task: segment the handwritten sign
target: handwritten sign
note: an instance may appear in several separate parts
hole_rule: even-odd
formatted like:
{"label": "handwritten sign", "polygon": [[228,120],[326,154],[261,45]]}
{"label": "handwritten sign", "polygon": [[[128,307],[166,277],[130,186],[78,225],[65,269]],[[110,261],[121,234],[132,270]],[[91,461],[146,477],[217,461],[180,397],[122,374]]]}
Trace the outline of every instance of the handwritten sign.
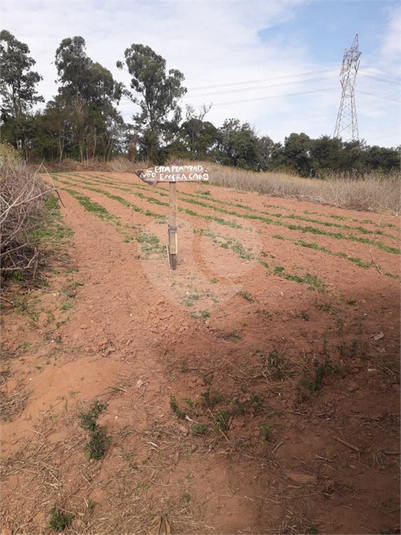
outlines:
{"label": "handwritten sign", "polygon": [[209,181],[209,174],[206,168],[201,165],[172,165],[170,166],[156,166],[152,168],[141,170],[137,170],[135,173],[140,179],[149,184],[155,185],[159,182],[173,183],[182,182],[190,182]]}

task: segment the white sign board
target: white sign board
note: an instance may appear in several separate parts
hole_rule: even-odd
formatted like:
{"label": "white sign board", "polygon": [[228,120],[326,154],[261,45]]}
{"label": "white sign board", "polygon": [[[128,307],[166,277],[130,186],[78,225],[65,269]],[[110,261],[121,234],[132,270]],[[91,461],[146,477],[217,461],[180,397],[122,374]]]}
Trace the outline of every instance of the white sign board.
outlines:
{"label": "white sign board", "polygon": [[140,179],[149,184],[155,185],[159,182],[173,183],[182,182],[190,182],[209,181],[209,175],[207,169],[201,165],[171,165],[169,166],[156,166],[153,168],[135,171],[135,173]]}

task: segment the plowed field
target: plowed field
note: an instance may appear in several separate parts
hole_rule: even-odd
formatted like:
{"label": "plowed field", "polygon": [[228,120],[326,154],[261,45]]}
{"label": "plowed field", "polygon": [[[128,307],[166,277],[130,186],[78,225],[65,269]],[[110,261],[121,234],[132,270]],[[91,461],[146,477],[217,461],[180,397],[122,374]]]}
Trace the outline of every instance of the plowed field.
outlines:
{"label": "plowed field", "polygon": [[[133,175],[106,173],[58,173],[51,177],[62,198],[59,249],[43,286],[14,296],[6,289],[2,333],[2,535],[51,533],[57,503],[65,533],[90,534],[185,533],[399,533],[399,421],[400,221],[389,214],[365,213],[192,183],[178,185],[178,270],[169,270],[167,252],[168,186],[149,187]],[[100,459],[89,459],[88,432],[80,426],[81,418],[97,401],[108,405],[98,418],[98,426],[106,426],[106,452]]]}

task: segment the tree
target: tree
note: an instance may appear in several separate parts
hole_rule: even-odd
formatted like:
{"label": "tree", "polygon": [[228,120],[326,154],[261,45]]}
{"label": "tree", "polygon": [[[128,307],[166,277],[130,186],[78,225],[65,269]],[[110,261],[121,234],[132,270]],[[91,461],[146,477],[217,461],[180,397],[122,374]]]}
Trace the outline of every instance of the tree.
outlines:
{"label": "tree", "polygon": [[211,110],[211,105],[207,106],[203,105],[198,113],[196,113],[194,107],[186,105],[186,119],[180,127],[180,138],[182,145],[182,149],[185,154],[193,159],[209,159],[217,145],[219,139],[218,130],[210,121],[204,121],[205,116]]}
{"label": "tree", "polygon": [[340,138],[332,138],[329,136],[325,135],[318,138],[320,139],[311,140],[311,158],[315,176],[324,177],[329,171],[333,172],[340,170],[342,163],[342,143]]}
{"label": "tree", "polygon": [[252,170],[257,170],[259,162],[259,141],[254,131],[247,122],[241,125],[239,119],[226,119],[219,131],[219,146],[218,151],[220,162],[225,165],[230,165],[234,167],[239,167]]}
{"label": "tree", "polygon": [[[178,134],[178,127],[181,117],[181,110],[178,103],[186,92],[186,88],[182,87],[184,76],[179,70],[171,69],[166,73],[166,62],[161,56],[156,54],[150,47],[139,44],[134,44],[125,50],[125,63],[132,77],[130,86],[138,96],[129,95],[133,102],[139,105],[141,112],[133,116],[136,126],[141,134],[140,147],[143,156],[157,163],[162,159],[162,144],[168,141],[172,143],[171,134]],[[117,67],[122,70],[124,63],[118,60]]]}
{"label": "tree", "polygon": [[2,131],[2,140],[6,139],[18,148],[23,148],[28,140],[24,132],[27,116],[35,104],[44,101],[43,97],[38,95],[36,86],[43,79],[38,73],[30,70],[36,63],[34,59],[29,56],[30,51],[27,45],[19,41],[7,30],[1,30],[0,35],[0,93],[2,100],[1,120],[3,124]]}
{"label": "tree", "polygon": [[114,148],[113,142],[116,138],[116,128],[124,124],[115,107],[122,95],[123,86],[115,81],[110,71],[88,57],[85,50],[86,46],[85,40],[79,36],[64,39],[56,50],[55,61],[60,85],[59,90],[59,98],[68,112],[70,119],[71,126],[70,130],[73,134],[72,155],[77,156],[82,160],[100,156],[106,159],[110,158]]}
{"label": "tree", "polygon": [[311,139],[304,133],[299,134],[293,133],[290,136],[285,138],[284,147],[284,152],[286,159],[286,163],[289,168],[296,170],[299,175],[303,177],[309,177],[312,168],[310,155],[311,145]]}

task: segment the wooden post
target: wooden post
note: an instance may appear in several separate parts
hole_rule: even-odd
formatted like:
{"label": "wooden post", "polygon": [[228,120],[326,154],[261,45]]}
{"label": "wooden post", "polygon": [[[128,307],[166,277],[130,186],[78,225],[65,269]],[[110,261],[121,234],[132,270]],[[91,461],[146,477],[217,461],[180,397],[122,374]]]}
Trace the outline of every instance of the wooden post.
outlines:
{"label": "wooden post", "polygon": [[171,269],[176,271],[177,261],[178,244],[177,241],[177,224],[176,219],[177,203],[176,186],[176,182],[169,182],[169,217],[168,238],[169,260]]}

